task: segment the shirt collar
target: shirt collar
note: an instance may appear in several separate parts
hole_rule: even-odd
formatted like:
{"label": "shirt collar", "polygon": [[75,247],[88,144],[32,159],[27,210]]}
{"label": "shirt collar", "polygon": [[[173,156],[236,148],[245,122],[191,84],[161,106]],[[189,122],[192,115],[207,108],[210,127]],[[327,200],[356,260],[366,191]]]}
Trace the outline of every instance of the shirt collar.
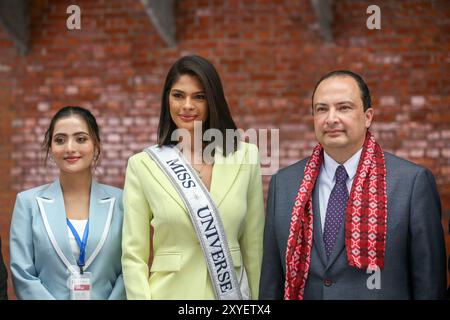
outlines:
{"label": "shirt collar", "polygon": [[[352,180],[356,174],[357,169],[362,151],[361,147],[354,155],[343,164],[346,170],[350,180]],[[325,173],[330,180],[334,181],[335,177],[335,173],[337,168],[340,164],[338,163],[332,158],[324,151],[324,161],[323,165]]]}

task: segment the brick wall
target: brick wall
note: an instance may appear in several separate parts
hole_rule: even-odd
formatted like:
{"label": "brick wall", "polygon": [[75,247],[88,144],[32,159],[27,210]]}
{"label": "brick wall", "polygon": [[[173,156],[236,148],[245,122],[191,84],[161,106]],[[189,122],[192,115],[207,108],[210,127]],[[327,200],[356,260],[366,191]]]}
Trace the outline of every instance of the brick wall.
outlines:
{"label": "brick wall", "polygon": [[[79,105],[92,109],[101,127],[104,154],[97,172],[99,181],[122,187],[127,158],[155,141],[162,84],[168,68],[179,57],[186,54],[200,54],[211,60],[219,70],[234,118],[241,128],[280,128],[280,166],[286,166],[310,154],[315,141],[310,110],[310,97],[315,82],[323,74],[336,68],[349,68],[363,75],[371,89],[376,113],[372,130],[385,149],[431,169],[437,180],[444,212],[450,212],[450,82],[449,78],[450,48],[450,8],[446,1],[335,1],[333,29],[335,44],[325,44],[320,37],[310,0],[245,1],[220,1],[190,0],[176,1],[176,20],[178,45],[174,48],[167,48],[150,22],[140,2],[136,0],[60,1],[39,0],[32,2],[31,30],[32,46],[29,55],[20,56],[5,33],[0,29],[0,177],[0,230],[7,262],[9,225],[16,192],[51,181],[57,173],[54,167],[42,165],[41,143],[51,115],[63,105]],[[372,4],[379,4],[383,20],[381,30],[367,30],[366,25],[366,8]],[[81,7],[81,30],[68,31],[66,27],[66,7],[75,3]],[[267,188],[268,177],[263,177]],[[446,244],[450,251],[450,238]]]}

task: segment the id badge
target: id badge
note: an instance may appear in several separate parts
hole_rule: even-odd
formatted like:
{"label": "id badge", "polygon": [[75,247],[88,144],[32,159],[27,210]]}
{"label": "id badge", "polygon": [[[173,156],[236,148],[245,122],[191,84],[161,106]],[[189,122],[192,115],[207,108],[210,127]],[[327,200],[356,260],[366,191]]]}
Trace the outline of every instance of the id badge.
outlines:
{"label": "id badge", "polygon": [[91,300],[91,291],[92,287],[91,278],[91,272],[85,272],[82,274],[75,274],[70,277],[69,280],[70,296],[71,300]]}

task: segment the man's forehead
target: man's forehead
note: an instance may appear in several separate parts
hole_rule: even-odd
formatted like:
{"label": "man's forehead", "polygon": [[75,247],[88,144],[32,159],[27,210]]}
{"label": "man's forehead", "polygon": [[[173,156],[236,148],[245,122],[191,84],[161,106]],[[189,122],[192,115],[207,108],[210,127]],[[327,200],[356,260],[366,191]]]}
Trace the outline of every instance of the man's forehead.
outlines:
{"label": "man's forehead", "polygon": [[335,76],[328,78],[324,80],[319,84],[317,92],[320,89],[329,89],[331,88],[344,90],[342,89],[357,89],[359,90],[358,84],[357,84],[356,80],[349,76],[345,76],[338,75],[340,76]]}
{"label": "man's forehead", "polygon": [[355,99],[360,96],[360,91],[357,82],[352,78],[348,76],[337,76],[326,79],[320,83],[316,91],[314,96],[314,100],[325,96],[332,95],[334,96],[345,95],[349,98],[353,95]]}

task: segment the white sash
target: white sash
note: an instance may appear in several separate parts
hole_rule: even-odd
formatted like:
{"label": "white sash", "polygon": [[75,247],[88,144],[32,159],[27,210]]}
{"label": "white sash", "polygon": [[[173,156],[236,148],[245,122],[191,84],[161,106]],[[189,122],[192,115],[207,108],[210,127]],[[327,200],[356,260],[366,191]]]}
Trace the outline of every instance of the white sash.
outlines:
{"label": "white sash", "polygon": [[[187,209],[203,251],[211,280],[214,288],[215,295],[218,300],[242,300],[242,296],[238,281],[235,272],[223,225],[218,211],[208,191],[202,182],[178,149],[173,146],[164,146],[160,147],[154,146],[146,148],[145,150],[167,176],[181,197]],[[241,271],[245,267],[241,265]]]}

